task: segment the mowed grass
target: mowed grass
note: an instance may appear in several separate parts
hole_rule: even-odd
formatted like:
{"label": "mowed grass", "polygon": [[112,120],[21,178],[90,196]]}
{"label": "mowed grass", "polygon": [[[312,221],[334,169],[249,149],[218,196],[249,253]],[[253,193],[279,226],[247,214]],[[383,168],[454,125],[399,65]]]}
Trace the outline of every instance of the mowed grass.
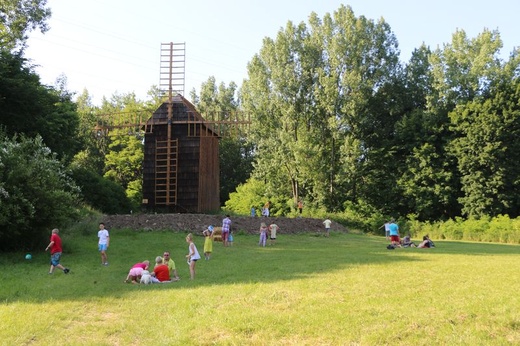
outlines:
{"label": "mowed grass", "polygon": [[[437,241],[434,249],[405,249],[387,250],[385,238],[362,235],[333,233],[329,239],[312,234],[280,235],[276,246],[259,248],[257,236],[236,235],[234,247],[226,248],[215,242],[211,261],[200,260],[197,264],[197,278],[191,282],[184,256],[187,252],[184,233],[160,232],[140,232],[112,230],[108,267],[100,266],[95,232],[90,236],[71,236],[61,232],[65,246],[62,263],[72,269],[69,275],[58,272],[48,276],[49,253],[34,253],[31,261],[24,260],[24,254],[1,254],[0,261],[3,269],[0,289],[1,345],[48,345],[55,344],[78,345],[509,345],[520,344],[520,246],[498,244]],[[170,284],[136,285],[122,283],[134,262],[148,259],[152,261],[165,250],[171,251],[182,281]],[[202,254],[203,237],[196,237],[195,243]]]}

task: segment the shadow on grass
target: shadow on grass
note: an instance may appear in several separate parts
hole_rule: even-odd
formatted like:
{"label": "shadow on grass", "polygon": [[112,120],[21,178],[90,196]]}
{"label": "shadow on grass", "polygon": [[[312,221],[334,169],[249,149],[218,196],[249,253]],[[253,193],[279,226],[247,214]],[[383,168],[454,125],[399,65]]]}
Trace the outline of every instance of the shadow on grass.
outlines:
{"label": "shadow on grass", "polygon": [[[189,279],[189,270],[184,257],[188,250],[184,233],[119,231],[115,230],[111,232],[111,245],[108,251],[110,266],[101,266],[97,247],[96,233],[88,236],[63,236],[65,246],[61,264],[72,269],[69,275],[57,270],[53,275],[47,274],[49,267],[49,253],[33,253],[32,261],[25,260],[25,254],[0,254],[0,263],[4,269],[0,297],[2,305],[17,302],[41,303],[50,301],[110,298],[125,298],[129,293],[139,292],[149,297],[153,290],[178,290],[234,284],[263,283],[297,279],[367,265],[380,265],[382,271],[388,271],[391,266],[413,261],[426,261],[435,255],[517,255],[520,249],[517,245],[444,241],[436,242],[437,247],[432,249],[407,248],[392,250],[386,250],[386,238],[363,235],[334,233],[328,238],[314,234],[286,235],[280,234],[274,246],[258,247],[258,236],[236,235],[234,246],[225,248],[219,243],[214,243],[211,261],[205,261],[202,255],[204,239],[196,236],[195,242],[202,257],[197,263],[197,277],[193,281]],[[176,283],[148,285],[123,284],[129,269],[134,263],[149,259],[152,264],[156,256],[162,255],[163,251],[170,251],[182,280]]]}

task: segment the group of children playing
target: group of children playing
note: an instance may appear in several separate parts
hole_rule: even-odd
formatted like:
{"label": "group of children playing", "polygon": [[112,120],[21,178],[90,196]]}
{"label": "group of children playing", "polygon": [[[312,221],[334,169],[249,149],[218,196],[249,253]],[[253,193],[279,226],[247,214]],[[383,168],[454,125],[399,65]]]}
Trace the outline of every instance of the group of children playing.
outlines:
{"label": "group of children playing", "polygon": [[[166,283],[180,280],[174,262],[170,257],[169,252],[164,252],[163,256],[156,256],[155,265],[153,271],[149,273],[150,262],[147,260],[134,264],[130,270],[124,282],[136,284],[143,283],[143,276],[151,275],[151,283]],[[191,233],[186,236],[186,241],[189,245],[189,252],[186,256],[187,262],[190,268],[190,273],[191,279],[195,279],[195,273],[196,263],[201,257],[193,240],[193,236]],[[260,238],[259,245],[265,247],[268,235],[268,231],[270,231],[269,244],[274,245],[276,241],[276,234],[279,227],[274,223],[268,226],[262,221],[260,229]],[[205,260],[209,260],[213,251],[213,233],[214,227],[211,225],[203,231],[204,241],[204,254]],[[229,231],[228,243],[233,244],[233,235]]]}
{"label": "group of children playing", "polygon": [[[149,273],[150,262],[147,260],[134,264],[130,270],[124,282],[136,284],[143,282],[143,278],[150,274],[150,279],[151,283],[164,283],[178,281],[179,279],[174,261],[170,257],[170,253],[165,251],[162,257],[157,255],[153,271]],[[278,231],[280,227],[274,223],[267,226],[266,222],[262,222],[259,231],[260,235],[259,246],[265,247],[269,239],[269,245],[275,245]],[[193,240],[193,236],[190,232],[186,237],[186,241],[189,245],[188,252],[186,256],[187,262],[190,268],[190,275],[191,279],[195,279],[195,273],[196,263],[201,257]],[[213,233],[214,227],[211,225],[201,233],[204,235],[204,254],[205,260],[209,260],[213,251]],[[331,221],[328,219],[323,222],[325,226],[326,236],[329,236]],[[233,245],[233,237],[231,229],[228,236],[228,244]]]}
{"label": "group of children playing", "polygon": [[[178,281],[179,279],[174,260],[170,258],[170,253],[166,250],[162,256],[157,256],[155,260],[155,265],[152,272],[149,271],[150,261],[147,260],[134,264],[130,270],[124,282],[136,284],[139,283],[168,283]],[[201,257],[193,240],[193,236],[190,232],[186,237],[186,241],[188,244],[188,254],[185,256],[190,269],[190,277],[193,281],[195,277],[195,271],[196,263]]]}
{"label": "group of children playing", "polygon": [[[163,257],[157,255],[153,272],[149,272],[150,263],[148,260],[137,263],[131,268],[124,282],[136,284],[139,283],[143,283],[143,277],[149,274],[151,277],[151,283],[164,283],[178,281],[179,277],[176,270],[175,263],[170,257],[169,252],[164,252]],[[190,269],[190,277],[193,281],[195,277],[196,267],[196,263],[201,257],[195,244],[193,241],[193,236],[190,232],[186,237],[186,241],[188,244],[188,254],[185,256]],[[202,232],[205,239],[204,244],[204,254],[205,260],[209,260],[213,250],[213,233],[214,227],[211,225]],[[231,230],[227,238],[228,244],[232,245],[234,240]]]}
{"label": "group of children playing", "polygon": [[384,227],[385,231],[385,235],[388,240],[392,243],[386,247],[389,249],[394,249],[400,247],[409,247],[426,248],[430,248],[435,247],[434,243],[431,240],[428,235],[423,236],[422,242],[418,245],[413,242],[409,233],[402,239],[400,239],[399,234],[399,228],[394,219],[392,219],[389,221],[384,223],[380,228]]}
{"label": "group of children playing", "polygon": [[399,239],[397,243],[394,241],[388,246],[392,246],[395,250],[396,247],[414,247],[423,249],[424,248],[430,248],[435,247],[435,245],[428,235],[424,235],[422,242],[419,243],[419,245],[415,244],[410,236],[410,234],[407,234],[403,239]]}

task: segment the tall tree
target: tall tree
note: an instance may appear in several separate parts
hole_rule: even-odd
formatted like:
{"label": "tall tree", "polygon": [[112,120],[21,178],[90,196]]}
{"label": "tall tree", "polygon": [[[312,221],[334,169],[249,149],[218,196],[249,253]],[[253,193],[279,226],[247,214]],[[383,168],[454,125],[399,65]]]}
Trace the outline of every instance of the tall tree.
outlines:
{"label": "tall tree", "polygon": [[0,48],[0,124],[4,126],[8,134],[23,133],[30,137],[34,137],[39,134],[47,145],[62,158],[71,159],[75,153],[79,150],[77,132],[79,122],[75,104],[72,100],[72,94],[66,91],[66,83],[64,79],[59,80],[56,87],[45,86],[41,85],[39,76],[33,72],[31,68],[27,66],[27,60],[19,53],[13,53]]}
{"label": "tall tree", "polygon": [[434,51],[430,58],[432,66],[432,73],[435,92],[430,94],[429,100],[429,106],[436,109],[443,108],[451,111],[455,106],[485,95],[494,81],[500,76],[502,65],[498,54],[503,45],[499,32],[486,30],[472,39],[468,38],[464,30],[457,30],[452,36],[451,42]]}
{"label": "tall tree", "polygon": [[86,89],[77,97],[76,103],[78,108],[79,124],[78,135],[84,144],[82,150],[75,155],[74,160],[74,165],[101,175],[103,174],[104,166],[104,157],[108,151],[108,142],[102,127],[103,119],[98,116],[98,112],[96,108],[92,103],[91,97]]}
{"label": "tall tree", "polygon": [[404,112],[396,124],[393,147],[396,154],[394,161],[399,163],[395,168],[395,179],[398,190],[401,195],[395,202],[395,211],[402,215],[414,214],[419,220],[428,220],[453,217],[460,214],[460,207],[457,201],[459,190],[456,168],[455,158],[445,152],[445,148],[453,136],[449,130],[449,121],[445,107],[435,107],[428,101],[436,98],[437,92],[434,81],[431,50],[423,45],[414,51],[410,60],[405,67],[403,80],[406,86],[405,94],[407,101]]}
{"label": "tall tree", "polygon": [[314,12],[310,17],[310,28],[304,24],[294,25],[290,22],[278,34],[276,40],[265,38],[261,52],[254,56],[248,67],[249,79],[244,82],[242,92],[244,109],[254,115],[252,140],[257,146],[258,156],[255,167],[255,176],[259,179],[267,178],[274,191],[286,191],[288,187],[294,201],[303,196],[311,203],[325,205],[327,209],[340,209],[345,198],[356,202],[359,197],[358,191],[363,179],[363,166],[367,161],[370,150],[367,142],[378,116],[369,112],[371,101],[378,90],[391,80],[398,66],[397,42],[387,23],[381,19],[377,23],[362,16],[357,18],[350,7],[342,6],[331,15],[327,13],[322,21]]}
{"label": "tall tree", "polygon": [[[491,91],[490,97],[484,100],[478,99],[458,107],[450,114],[454,128],[459,136],[452,142],[450,149],[456,154],[461,175],[462,190],[465,194],[459,199],[463,206],[462,210],[465,215],[471,217],[494,216],[507,214],[511,217],[519,216],[520,208],[520,130],[520,77],[516,76],[511,80],[507,73],[502,84],[495,86]],[[518,59],[514,59],[517,72],[520,65]]]}
{"label": "tall tree", "polygon": [[502,45],[498,32],[485,30],[475,38],[470,39],[463,30],[458,30],[453,34],[451,42],[432,52],[423,47],[416,50],[406,68],[407,86],[415,107],[400,120],[397,127],[397,146],[403,150],[403,165],[399,169],[397,184],[402,190],[403,200],[402,213],[414,213],[419,219],[428,220],[453,217],[461,215],[461,179],[457,164],[457,158],[454,151],[449,149],[457,134],[450,125],[451,120],[448,114],[459,105],[478,99],[486,98],[492,85],[496,83],[502,67],[497,55]]}
{"label": "tall tree", "polygon": [[47,0],[2,0],[0,3],[0,46],[9,50],[16,48],[23,48],[27,39],[28,32],[39,28],[42,33],[46,32],[48,28],[46,21],[51,15],[51,10],[46,8]]}
{"label": "tall tree", "polygon": [[[116,126],[109,131],[107,139],[108,141],[108,152],[105,156],[104,178],[105,177],[121,185],[126,191],[127,196],[131,199],[136,207],[141,203],[142,198],[142,164],[144,156],[143,136],[142,131],[138,126],[132,127],[125,126],[128,124],[134,124],[138,113],[142,112],[143,107],[143,103],[136,99],[135,93],[131,93],[124,95],[120,95],[114,94],[111,98],[110,102],[104,98],[101,110],[113,118],[112,125]],[[117,128],[117,126],[123,126],[123,128]]]}

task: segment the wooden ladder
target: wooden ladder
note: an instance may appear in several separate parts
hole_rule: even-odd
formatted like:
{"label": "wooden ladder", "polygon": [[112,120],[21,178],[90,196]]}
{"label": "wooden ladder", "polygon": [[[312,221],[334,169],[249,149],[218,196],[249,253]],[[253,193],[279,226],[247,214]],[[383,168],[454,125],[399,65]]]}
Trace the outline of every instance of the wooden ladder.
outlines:
{"label": "wooden ladder", "polygon": [[155,205],[172,206],[177,205],[177,182],[178,160],[178,139],[173,139],[169,141],[165,140],[160,141],[156,141],[155,162]]}

